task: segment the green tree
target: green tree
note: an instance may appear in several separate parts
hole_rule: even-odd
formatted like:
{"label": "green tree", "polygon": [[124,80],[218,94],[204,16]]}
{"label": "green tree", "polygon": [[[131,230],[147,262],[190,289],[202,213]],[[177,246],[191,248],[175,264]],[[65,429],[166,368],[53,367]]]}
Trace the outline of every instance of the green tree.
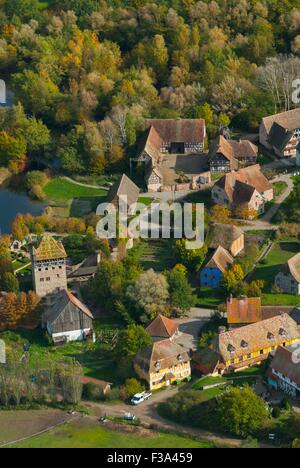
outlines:
{"label": "green tree", "polygon": [[18,280],[14,274],[10,272],[6,272],[1,275],[0,286],[1,284],[1,290],[9,292],[13,292],[17,293],[19,290],[19,284]]}
{"label": "green tree", "polygon": [[133,397],[136,393],[141,393],[145,390],[145,386],[141,384],[138,380],[134,378],[129,378],[131,379],[126,379],[125,384],[121,387],[120,392],[120,396],[122,400],[126,400]]}
{"label": "green tree", "polygon": [[168,284],[169,284],[170,302],[179,314],[183,314],[189,311],[191,307],[193,307],[195,303],[195,297],[193,296],[193,292],[188,280],[186,272],[180,270],[175,267],[171,272],[167,274]]}
{"label": "green tree", "polygon": [[126,358],[132,358],[141,350],[145,348],[150,345],[152,341],[149,335],[145,330],[143,326],[135,324],[132,324],[124,330],[119,333],[117,344],[115,350],[115,354],[117,359]]}
{"label": "green tree", "polygon": [[268,417],[268,412],[265,406],[265,402],[259,397],[255,393],[250,387],[246,386],[243,390],[236,388],[231,389],[229,393],[225,393],[219,398],[216,410],[216,416],[221,428],[225,431],[237,436],[246,437],[252,434],[255,430],[259,429]]}

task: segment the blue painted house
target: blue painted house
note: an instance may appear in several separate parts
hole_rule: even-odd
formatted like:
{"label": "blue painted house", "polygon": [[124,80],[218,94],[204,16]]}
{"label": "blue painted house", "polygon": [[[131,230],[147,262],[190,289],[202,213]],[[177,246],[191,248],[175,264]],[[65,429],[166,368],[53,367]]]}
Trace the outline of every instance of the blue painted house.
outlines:
{"label": "blue painted house", "polygon": [[220,246],[219,246],[205,267],[201,270],[200,275],[200,284],[202,288],[220,288],[223,275],[234,262],[234,260],[227,250]]}

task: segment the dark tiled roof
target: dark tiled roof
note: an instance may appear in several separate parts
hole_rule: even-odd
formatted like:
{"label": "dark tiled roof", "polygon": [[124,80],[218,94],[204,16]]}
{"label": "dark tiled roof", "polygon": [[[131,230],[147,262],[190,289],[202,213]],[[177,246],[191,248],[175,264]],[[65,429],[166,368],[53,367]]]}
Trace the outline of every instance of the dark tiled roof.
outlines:
{"label": "dark tiled roof", "polygon": [[116,197],[121,198],[124,196],[127,196],[127,201],[128,207],[136,203],[138,199],[140,191],[139,187],[128,177],[124,173],[120,180],[113,185],[110,190],[108,194],[107,201],[110,203],[115,200]]}
{"label": "dark tiled roof", "polygon": [[218,155],[222,155],[230,162],[232,170],[237,170],[239,163],[239,159],[248,158],[256,158],[258,154],[258,148],[252,143],[248,140],[242,140],[238,141],[232,140],[228,140],[221,134],[216,141],[212,143],[209,154],[209,158],[211,161]]}
{"label": "dark tiled roof", "polygon": [[220,360],[220,355],[213,350],[209,348],[207,348],[200,350],[192,355],[192,362],[196,364],[200,371],[205,374],[209,374],[214,373],[215,370]]}
{"label": "dark tiled roof", "polygon": [[179,143],[183,142],[190,143],[196,143],[203,142],[205,137],[205,121],[202,119],[151,119],[147,120],[147,125],[153,126],[161,138],[165,142],[175,142]]}
{"label": "dark tiled roof", "polygon": [[43,316],[43,320],[47,321],[51,324],[55,322],[67,309],[71,312],[75,313],[79,310],[93,320],[93,315],[90,310],[69,291],[66,289],[61,291],[56,294],[53,305],[47,310]]}
{"label": "dark tiled roof", "polygon": [[290,131],[275,122],[272,127],[269,136],[269,141],[271,145],[281,151],[285,148],[290,141],[293,136],[293,131]]}

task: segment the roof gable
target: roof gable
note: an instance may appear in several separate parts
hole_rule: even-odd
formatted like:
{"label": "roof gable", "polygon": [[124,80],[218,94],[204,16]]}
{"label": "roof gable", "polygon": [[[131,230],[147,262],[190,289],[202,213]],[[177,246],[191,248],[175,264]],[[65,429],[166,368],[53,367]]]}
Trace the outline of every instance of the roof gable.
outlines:
{"label": "roof gable", "polygon": [[92,312],[67,289],[63,289],[65,290],[60,291],[55,295],[53,304],[48,308],[43,317],[45,320],[51,324],[55,323],[65,312],[68,307],[71,312],[75,313],[79,311],[88,316],[89,318],[94,319]]}
{"label": "roof gable", "polygon": [[136,203],[138,199],[140,191],[139,187],[125,174],[123,174],[120,180],[116,182],[110,190],[108,194],[107,201],[110,203],[114,201],[117,196],[120,200],[121,199],[126,196],[127,198],[127,206],[130,206]]}
{"label": "roof gable", "polygon": [[170,338],[175,334],[178,328],[177,324],[174,321],[167,318],[161,315],[159,315],[154,319],[146,329],[146,330],[151,337],[155,337]]}
{"label": "roof gable", "polygon": [[52,236],[46,235],[40,238],[36,247],[33,247],[33,252],[34,260],[39,261],[51,260],[67,258],[67,255],[63,245],[60,241],[55,240]]}

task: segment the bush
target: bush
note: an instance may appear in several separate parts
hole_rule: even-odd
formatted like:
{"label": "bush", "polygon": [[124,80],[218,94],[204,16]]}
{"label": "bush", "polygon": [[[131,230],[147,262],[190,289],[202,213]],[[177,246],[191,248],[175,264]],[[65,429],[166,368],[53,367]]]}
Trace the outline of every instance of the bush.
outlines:
{"label": "bush", "polygon": [[46,184],[48,180],[47,176],[44,172],[38,171],[31,171],[30,173],[29,171],[26,177],[26,186],[28,190],[31,190],[34,186],[38,185],[38,186],[42,187]]}
{"label": "bush", "polygon": [[46,195],[45,194],[42,187],[39,185],[33,185],[30,190],[29,193],[30,197],[34,199],[41,200],[39,201],[43,201],[46,199]]}
{"label": "bush", "polygon": [[87,400],[95,401],[99,400],[103,398],[103,393],[100,387],[95,384],[95,383],[90,382],[86,384],[84,384],[83,389],[83,398]]}
{"label": "bush", "polygon": [[281,415],[281,411],[279,407],[277,406],[273,408],[272,414],[273,418],[278,419],[280,416]]}
{"label": "bush", "polygon": [[126,380],[125,384],[121,387],[120,392],[120,398],[125,401],[126,400],[133,397],[135,394],[143,392],[145,388],[138,380],[134,378],[131,378]]}
{"label": "bush", "polygon": [[114,401],[119,400],[120,396],[120,391],[118,387],[114,388],[104,396],[105,400],[108,401]]}

